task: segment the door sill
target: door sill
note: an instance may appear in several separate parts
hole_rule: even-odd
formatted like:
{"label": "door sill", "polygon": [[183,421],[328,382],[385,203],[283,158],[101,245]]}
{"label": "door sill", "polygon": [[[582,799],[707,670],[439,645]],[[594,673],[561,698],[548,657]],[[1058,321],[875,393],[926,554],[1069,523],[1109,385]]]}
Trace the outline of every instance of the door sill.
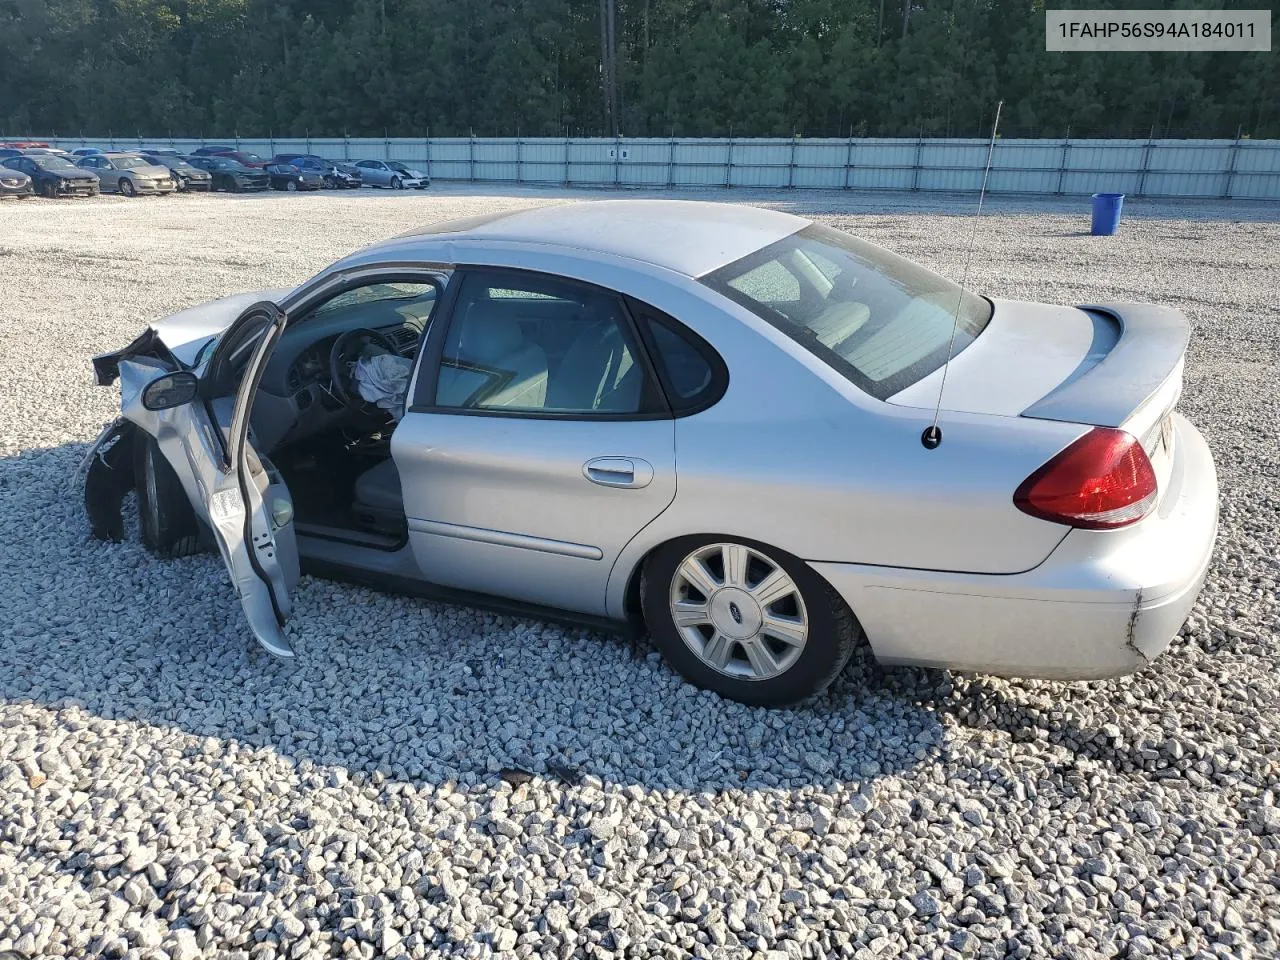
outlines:
{"label": "door sill", "polygon": [[393,552],[402,548],[408,543],[407,534],[397,536],[298,521],[294,523],[295,531],[299,537],[308,537],[346,543]]}
{"label": "door sill", "polygon": [[509,616],[546,621],[574,627],[583,627],[603,633],[630,638],[636,638],[643,630],[638,623],[562,610],[557,608],[475,592],[439,586],[423,580],[388,574],[324,560],[300,558],[301,572],[321,578],[357,584],[380,592],[408,595],[451,605],[474,607]]}

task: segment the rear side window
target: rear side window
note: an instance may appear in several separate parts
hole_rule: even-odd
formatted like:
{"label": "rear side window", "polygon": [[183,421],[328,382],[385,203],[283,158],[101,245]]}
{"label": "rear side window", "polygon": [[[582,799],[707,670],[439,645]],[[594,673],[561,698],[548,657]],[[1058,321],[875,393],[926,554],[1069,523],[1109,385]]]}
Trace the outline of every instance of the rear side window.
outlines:
{"label": "rear side window", "polygon": [[961,353],[985,328],[992,314],[991,302],[964,290],[950,280],[879,247],[831,228],[813,225],[703,277],[702,282],[755,313],[797,342],[867,393],[883,401],[940,368],[949,355]]}
{"label": "rear side window", "polygon": [[665,393],[672,411],[677,415],[687,415],[706,408],[720,398],[727,384],[727,368],[711,346],[676,320],[648,306],[633,300],[628,305],[645,333]]}

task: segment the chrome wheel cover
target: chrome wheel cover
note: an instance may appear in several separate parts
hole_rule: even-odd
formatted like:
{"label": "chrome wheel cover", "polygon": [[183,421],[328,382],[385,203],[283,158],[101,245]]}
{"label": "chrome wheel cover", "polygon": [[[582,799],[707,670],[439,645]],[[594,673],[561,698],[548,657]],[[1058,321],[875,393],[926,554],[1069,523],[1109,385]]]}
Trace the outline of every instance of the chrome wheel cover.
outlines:
{"label": "chrome wheel cover", "polygon": [[768,680],[787,672],[801,656],[809,634],[809,618],[799,587],[781,565],[760,551],[737,543],[716,543],[699,547],[680,562],[670,584],[669,603],[671,617],[683,641],[704,664],[727,676],[748,680]]}

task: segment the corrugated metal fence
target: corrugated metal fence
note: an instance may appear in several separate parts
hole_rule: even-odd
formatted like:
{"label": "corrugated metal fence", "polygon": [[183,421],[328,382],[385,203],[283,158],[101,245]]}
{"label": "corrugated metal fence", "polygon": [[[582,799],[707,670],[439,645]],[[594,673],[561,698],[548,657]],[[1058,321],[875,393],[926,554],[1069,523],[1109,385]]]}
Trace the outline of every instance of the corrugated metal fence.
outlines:
{"label": "corrugated metal fence", "polygon": [[[146,146],[194,150],[209,141],[270,156],[278,152],[307,152],[337,160],[392,159],[427,170],[432,178],[478,182],[593,185],[652,188],[701,186],[976,192],[980,187],[989,142],[979,139],[791,139],[623,138],[233,139],[221,141],[57,138],[56,144],[66,149],[90,146],[131,150]],[[997,141],[989,185],[992,193],[1066,195],[1117,192],[1133,196],[1280,200],[1280,141],[1224,140],[1073,140],[1021,139]]]}

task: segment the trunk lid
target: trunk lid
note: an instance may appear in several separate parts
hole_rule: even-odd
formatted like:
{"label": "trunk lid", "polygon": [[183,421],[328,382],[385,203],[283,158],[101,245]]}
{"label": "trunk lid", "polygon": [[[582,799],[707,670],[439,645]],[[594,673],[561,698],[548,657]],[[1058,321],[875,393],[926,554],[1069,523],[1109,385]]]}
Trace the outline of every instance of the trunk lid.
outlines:
{"label": "trunk lid", "polygon": [[[1171,465],[1173,434],[1169,417],[1182,393],[1185,350],[1189,339],[1189,324],[1182,312],[1169,308],[1139,303],[1107,303],[1077,307],[997,300],[990,323],[974,342],[951,360],[941,406],[948,411],[1052,420],[1124,429],[1138,439],[1147,453],[1163,489]],[[941,369],[888,399],[893,404],[933,409],[943,378]]]}

